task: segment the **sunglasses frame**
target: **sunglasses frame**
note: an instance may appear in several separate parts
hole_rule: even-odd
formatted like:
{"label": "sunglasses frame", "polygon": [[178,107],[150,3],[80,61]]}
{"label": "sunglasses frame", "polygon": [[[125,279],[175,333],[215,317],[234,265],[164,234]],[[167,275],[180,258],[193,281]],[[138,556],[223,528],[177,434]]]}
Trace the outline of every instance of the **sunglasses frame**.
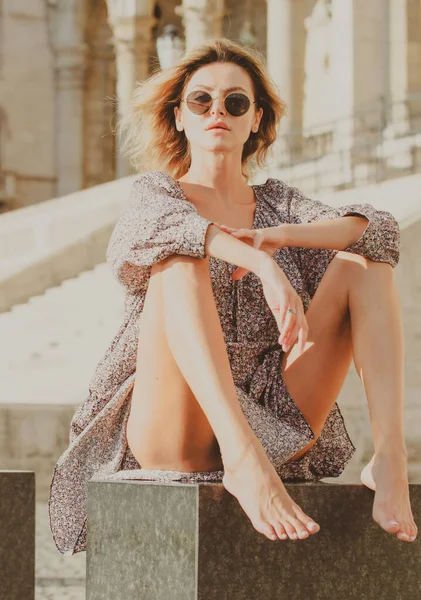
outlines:
{"label": "sunglasses frame", "polygon": [[[230,116],[236,117],[240,117],[245,115],[249,110],[251,105],[257,103],[257,100],[251,101],[249,97],[243,92],[237,92],[233,91],[224,96],[218,96],[212,97],[210,93],[204,90],[194,90],[189,93],[186,97],[181,99],[179,103],[185,102],[190,111],[198,116],[202,116],[206,114],[210,110],[212,106],[214,101],[219,98],[223,98],[224,107],[227,112]],[[226,99],[230,96],[235,94],[239,94],[245,97],[249,100],[250,104],[246,112],[239,115],[233,115],[228,109],[225,103]],[[187,100],[190,95],[196,92],[201,92],[209,95],[211,101],[208,108],[202,113],[196,113],[192,111],[188,104]]]}

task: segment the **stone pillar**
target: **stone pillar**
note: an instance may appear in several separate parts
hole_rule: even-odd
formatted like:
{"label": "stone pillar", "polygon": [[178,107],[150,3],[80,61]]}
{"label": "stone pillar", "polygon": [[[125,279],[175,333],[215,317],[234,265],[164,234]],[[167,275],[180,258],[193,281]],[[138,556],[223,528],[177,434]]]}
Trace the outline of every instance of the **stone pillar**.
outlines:
{"label": "stone pillar", "polygon": [[194,47],[204,42],[210,38],[217,38],[222,37],[222,24],[225,13],[224,6],[224,0],[183,0],[183,3],[175,8],[176,14],[181,16],[185,32],[185,44],[187,52]]}
{"label": "stone pillar", "polygon": [[116,67],[114,47],[112,41],[112,33],[108,23],[108,12],[105,3],[93,4],[87,17],[88,25],[87,43],[89,47],[87,61],[87,74],[85,86],[85,118],[84,141],[85,150],[84,183],[85,188],[100,184],[115,179],[115,168],[116,144],[115,136],[111,134],[115,124],[115,111],[114,100],[116,93]]}
{"label": "stone pillar", "polygon": [[56,109],[56,151],[57,195],[61,196],[81,189],[83,185],[84,157],[83,153],[84,105],[84,91],[86,46],[84,42],[84,10],[82,2],[78,0],[58,4],[56,19],[55,53]]}
{"label": "stone pillar", "polygon": [[0,598],[4,600],[33,600],[35,595],[35,473],[31,471],[5,470],[0,470]]}
{"label": "stone pillar", "polygon": [[303,116],[303,136],[313,138],[332,131],[332,97],[330,90],[332,86],[331,77],[331,65],[333,52],[331,35],[332,31],[331,5],[325,0],[317,0],[313,10],[305,20],[306,37],[305,56],[304,83]]}
{"label": "stone pillar", "polygon": [[[87,600],[142,598],[150,600],[254,600],[258,598],[281,600],[317,598],[378,600],[381,589],[383,600],[419,600],[419,574],[421,555],[421,545],[418,540],[412,543],[401,542],[380,528],[371,517],[373,495],[363,484],[317,483],[286,483],[286,489],[302,509],[321,525],[321,530],[305,542],[272,541],[256,530],[235,498],[225,490],[222,484],[187,484],[179,482],[117,481],[120,476],[130,478],[136,471],[128,475],[120,472],[107,479],[93,478],[87,484]],[[410,484],[411,503],[416,523],[421,516],[421,484]],[[311,569],[308,560],[310,544],[321,549],[311,554]]]}
{"label": "stone pillar", "polygon": [[391,105],[389,112],[389,132],[392,136],[403,135],[411,129],[411,119],[418,117],[418,123],[421,119],[421,98],[416,96],[421,94],[421,4],[419,0],[390,0],[390,15],[389,24],[390,46],[390,60],[389,83]]}
{"label": "stone pillar", "polygon": [[[150,73],[150,56],[152,33],[152,29],[157,20],[152,16],[154,3],[149,0],[143,0],[143,2],[134,2],[134,0],[108,0],[109,12],[109,22],[113,31],[113,41],[115,46],[117,79],[116,91],[118,106],[118,121],[122,118],[131,107],[132,96],[136,83],[147,79]],[[121,177],[131,174],[132,170],[125,157],[117,151],[116,177]]]}
{"label": "stone pillar", "polygon": [[373,0],[368,3],[364,0],[332,0],[332,73],[332,87],[328,93],[332,94],[333,148],[341,162],[340,184],[347,184],[355,179],[355,164],[364,163],[359,172],[368,168],[368,162],[371,158],[371,151],[381,137],[384,99],[387,92],[387,7],[383,0]]}
{"label": "stone pillar", "polygon": [[293,0],[267,0],[267,64],[269,72],[277,87],[280,95],[287,105],[287,115],[282,119],[279,133],[281,137],[277,152],[280,153],[281,162],[294,161],[294,157],[298,155],[300,150],[302,122],[304,74],[305,32],[304,23],[307,12],[307,6],[305,2],[297,2]]}

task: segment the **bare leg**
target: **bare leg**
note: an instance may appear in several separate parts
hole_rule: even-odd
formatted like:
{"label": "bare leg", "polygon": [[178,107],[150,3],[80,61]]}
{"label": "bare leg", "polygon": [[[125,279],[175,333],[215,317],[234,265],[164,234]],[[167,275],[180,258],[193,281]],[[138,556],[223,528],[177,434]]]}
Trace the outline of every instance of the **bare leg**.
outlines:
{"label": "bare leg", "polygon": [[405,441],[403,418],[404,396],[404,360],[403,331],[399,299],[394,280],[392,267],[386,263],[369,263],[368,268],[362,277],[359,289],[355,288],[350,295],[350,308],[353,315],[352,331],[355,365],[363,383],[368,402],[375,454],[361,475],[361,481],[376,492],[373,509],[373,518],[382,527],[404,541],[413,541],[417,535],[417,529],[410,505],[407,470],[407,456]]}
{"label": "bare leg", "polygon": [[[351,253],[339,252],[328,267],[306,314],[309,327],[309,337],[304,351],[300,356],[297,343],[283,358],[284,378],[289,391],[317,435],[339,393],[353,353],[357,370],[363,380],[370,411],[376,453],[375,458],[366,469],[362,481],[374,490],[371,466],[375,471],[377,487],[372,517],[387,531],[394,533],[402,530],[415,536],[417,531],[412,515],[409,499],[403,425],[403,351],[399,309],[396,290],[393,282],[392,267],[386,263],[377,263]],[[398,521],[398,526],[387,525],[392,520]],[[308,447],[292,459],[298,459]],[[400,539],[408,539],[398,533]]]}
{"label": "bare leg", "polygon": [[223,465],[216,438],[207,418],[194,396],[174,358],[168,343],[165,327],[161,269],[159,265],[153,266],[144,306],[139,325],[139,339],[135,385],[132,396],[130,417],[128,421],[127,430],[128,443],[135,457],[144,468],[184,471],[209,471],[222,469]]}
{"label": "bare leg", "polygon": [[[207,470],[220,467],[221,454],[225,471],[223,484],[236,497],[256,529],[271,539],[304,538],[320,530],[290,497],[259,441],[251,430],[239,404],[211,286],[208,261],[176,256],[154,266],[140,323],[137,373],[127,431],[128,444],[140,465],[149,468],[180,470]],[[180,329],[178,318],[193,319]],[[195,355],[201,352],[209,353],[205,362]],[[196,399],[190,388],[202,390]],[[208,389],[220,389],[219,393],[209,394]],[[191,337],[202,342],[191,345]],[[196,353],[187,353],[194,346]],[[188,372],[189,384],[183,375]],[[192,363],[195,369],[187,371]]]}

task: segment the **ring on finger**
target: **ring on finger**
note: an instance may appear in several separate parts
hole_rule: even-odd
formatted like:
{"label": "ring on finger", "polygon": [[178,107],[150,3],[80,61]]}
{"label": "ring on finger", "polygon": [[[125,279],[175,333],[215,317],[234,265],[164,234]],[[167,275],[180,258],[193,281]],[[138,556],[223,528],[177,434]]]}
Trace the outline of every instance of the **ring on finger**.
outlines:
{"label": "ring on finger", "polygon": [[282,331],[282,333],[281,337],[285,339],[285,337],[289,335],[294,327],[294,321],[290,322],[289,321],[287,326],[288,313],[292,314],[296,316],[296,309],[287,309],[287,314],[283,323],[284,331]]}

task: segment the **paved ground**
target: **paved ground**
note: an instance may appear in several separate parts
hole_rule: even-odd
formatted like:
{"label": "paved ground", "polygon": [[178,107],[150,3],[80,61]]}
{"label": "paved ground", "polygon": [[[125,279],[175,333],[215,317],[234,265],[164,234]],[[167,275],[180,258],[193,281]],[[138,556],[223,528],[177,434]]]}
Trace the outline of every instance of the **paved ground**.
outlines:
{"label": "paved ground", "polygon": [[47,503],[36,503],[36,591],[35,600],[85,600],[85,577],[86,553],[79,553],[72,556],[64,556],[59,553],[52,539],[49,525]]}

